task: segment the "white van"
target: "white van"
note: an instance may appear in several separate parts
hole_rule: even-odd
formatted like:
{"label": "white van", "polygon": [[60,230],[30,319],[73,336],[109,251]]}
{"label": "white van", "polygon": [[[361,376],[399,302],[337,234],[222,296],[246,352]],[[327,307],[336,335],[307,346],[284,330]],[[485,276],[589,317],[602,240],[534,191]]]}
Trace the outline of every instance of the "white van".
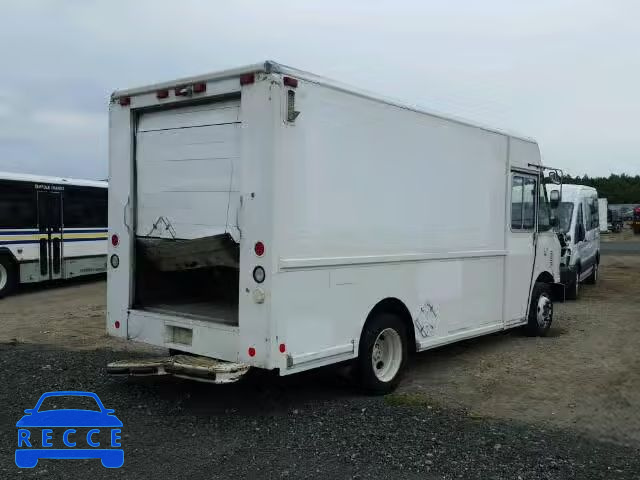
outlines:
{"label": "white van", "polygon": [[[553,293],[562,292],[559,270],[560,242],[552,227],[538,145],[535,141],[411,107],[272,62],[113,93],[110,109],[109,259],[107,332],[111,335],[164,347],[179,354],[157,360],[120,361],[107,367],[113,374],[171,374],[214,382],[233,382],[250,367],[274,370],[287,375],[339,362],[354,361],[361,383],[371,391],[386,392],[396,387],[409,353],[520,326],[531,335],[546,335],[553,319]],[[452,221],[451,212],[470,211],[464,222]]]}
{"label": "white van", "polygon": [[[600,258],[600,226],[598,194],[595,188],[587,186],[566,184],[562,186],[561,202],[555,212],[558,220],[558,230],[564,234],[564,244],[562,249],[561,272],[562,283],[566,285],[566,298],[575,300],[578,296],[580,283],[596,284]],[[558,190],[558,185],[547,185],[547,191]]]}

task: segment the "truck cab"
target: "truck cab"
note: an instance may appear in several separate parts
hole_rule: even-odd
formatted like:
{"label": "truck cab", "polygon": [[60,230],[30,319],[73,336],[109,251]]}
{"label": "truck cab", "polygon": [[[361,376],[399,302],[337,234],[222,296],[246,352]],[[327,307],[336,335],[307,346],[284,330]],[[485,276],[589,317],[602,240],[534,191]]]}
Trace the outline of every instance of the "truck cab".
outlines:
{"label": "truck cab", "polygon": [[[565,298],[570,299],[578,299],[581,283],[595,284],[597,282],[600,257],[600,227],[598,198],[597,191],[592,187],[580,185],[562,185],[561,200],[555,212],[558,224],[557,228],[562,239],[563,244],[560,269],[562,282],[565,286]],[[554,185],[547,185],[548,192],[559,188]]]}

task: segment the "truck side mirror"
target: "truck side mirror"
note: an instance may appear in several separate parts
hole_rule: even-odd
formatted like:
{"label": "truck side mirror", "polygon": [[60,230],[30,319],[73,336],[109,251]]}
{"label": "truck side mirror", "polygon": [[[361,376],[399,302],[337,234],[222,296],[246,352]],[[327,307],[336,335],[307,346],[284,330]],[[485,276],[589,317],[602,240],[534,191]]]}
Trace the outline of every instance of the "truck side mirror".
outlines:
{"label": "truck side mirror", "polygon": [[549,180],[553,183],[555,184],[559,184],[561,183],[561,179],[559,173],[556,171],[550,171],[548,175]]}
{"label": "truck side mirror", "polygon": [[552,209],[556,209],[559,205],[561,199],[559,190],[551,190],[550,193],[550,206]]}

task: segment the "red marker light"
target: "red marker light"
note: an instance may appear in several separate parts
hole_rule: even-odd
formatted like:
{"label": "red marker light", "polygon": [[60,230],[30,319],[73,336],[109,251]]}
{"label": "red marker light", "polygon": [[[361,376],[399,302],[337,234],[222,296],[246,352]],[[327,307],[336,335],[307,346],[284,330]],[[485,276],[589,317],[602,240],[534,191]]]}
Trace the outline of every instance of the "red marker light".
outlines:
{"label": "red marker light", "polygon": [[159,99],[163,99],[168,98],[169,94],[169,90],[168,89],[164,89],[162,90],[158,90],[156,93],[157,98]]}
{"label": "red marker light", "polygon": [[175,88],[174,92],[176,96],[189,96],[190,92],[190,89],[186,86],[182,85],[184,86],[179,86]]}
{"label": "red marker light", "polygon": [[281,353],[285,353],[286,349],[286,345],[283,343],[282,342],[279,346],[279,350]]}
{"label": "red marker light", "polygon": [[296,88],[297,88],[298,84],[298,80],[294,78],[285,76],[284,78],[283,76],[283,81],[284,85],[289,87]]}
{"label": "red marker light", "polygon": [[265,247],[262,241],[257,241],[254,247],[255,254],[260,257],[265,254]]}
{"label": "red marker light", "polygon": [[129,106],[131,102],[131,98],[127,96],[128,97],[120,97],[119,100],[119,104],[122,106]]}
{"label": "red marker light", "polygon": [[203,82],[201,83],[197,83],[193,85],[193,92],[196,93],[201,93],[206,92],[207,84]]}
{"label": "red marker light", "polygon": [[251,357],[254,357],[256,355],[256,351],[254,347],[249,347],[248,351],[248,355]]}
{"label": "red marker light", "polygon": [[119,245],[119,238],[117,234],[113,234],[111,237],[111,242],[113,247],[114,246],[115,247]]}
{"label": "red marker light", "polygon": [[250,84],[253,84],[255,81],[255,74],[253,73],[248,73],[250,74],[245,74],[240,76],[240,83],[242,86]]}
{"label": "red marker light", "polygon": [[116,329],[119,329],[120,327],[120,323],[119,321],[115,321],[114,325]]}

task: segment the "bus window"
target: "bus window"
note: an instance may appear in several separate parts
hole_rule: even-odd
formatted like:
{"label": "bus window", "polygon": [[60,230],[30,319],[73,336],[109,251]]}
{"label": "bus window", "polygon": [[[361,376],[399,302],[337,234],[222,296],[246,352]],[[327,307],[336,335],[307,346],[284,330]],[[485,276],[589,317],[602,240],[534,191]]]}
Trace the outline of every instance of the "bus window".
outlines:
{"label": "bus window", "polygon": [[34,228],[37,222],[36,218],[37,216],[35,192],[32,183],[5,181],[7,182],[0,182],[0,228]]}
{"label": "bus window", "polygon": [[87,188],[77,188],[65,190],[64,195],[63,209],[64,215],[63,219],[65,228],[92,227],[105,227],[107,224],[107,198],[108,194],[106,189],[86,187]]}

